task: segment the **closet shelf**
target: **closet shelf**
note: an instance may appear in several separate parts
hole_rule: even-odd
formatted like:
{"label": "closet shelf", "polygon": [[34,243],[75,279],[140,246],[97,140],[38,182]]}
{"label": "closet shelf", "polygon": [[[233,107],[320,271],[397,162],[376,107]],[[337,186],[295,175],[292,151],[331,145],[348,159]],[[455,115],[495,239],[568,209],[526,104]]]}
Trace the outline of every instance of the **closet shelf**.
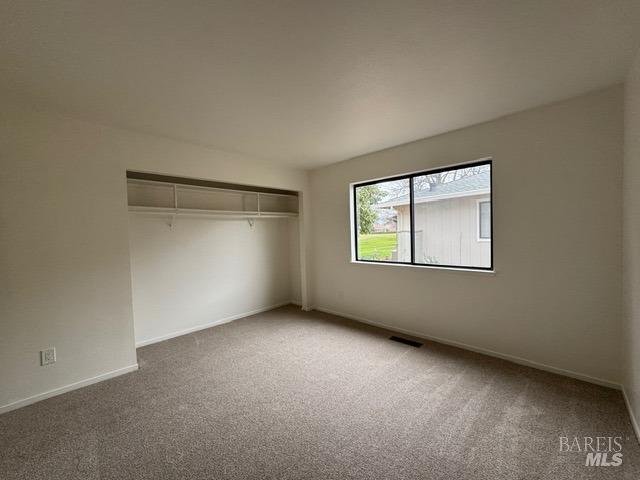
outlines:
{"label": "closet shelf", "polygon": [[247,190],[248,186],[225,184],[225,189],[217,186],[205,186],[129,178],[127,184],[129,211],[133,213],[166,216],[173,218],[177,216],[205,217],[209,218],[228,219],[285,218],[298,217],[299,205],[299,197],[296,193]]}
{"label": "closet shelf", "polygon": [[244,219],[267,218],[285,218],[298,217],[298,213],[286,212],[268,212],[248,211],[244,212],[240,211],[192,209],[180,208],[152,207],[150,206],[129,206],[128,208],[130,213],[170,216],[186,216],[222,218],[237,218]]}

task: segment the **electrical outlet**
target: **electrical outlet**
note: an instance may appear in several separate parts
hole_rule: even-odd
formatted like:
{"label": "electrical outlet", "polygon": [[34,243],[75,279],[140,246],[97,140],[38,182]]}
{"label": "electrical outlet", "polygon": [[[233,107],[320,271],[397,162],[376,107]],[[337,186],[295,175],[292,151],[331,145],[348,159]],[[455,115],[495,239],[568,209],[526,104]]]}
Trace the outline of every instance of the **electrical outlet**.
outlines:
{"label": "electrical outlet", "polygon": [[52,364],[56,362],[56,354],[55,347],[40,351],[41,361],[41,366]]}

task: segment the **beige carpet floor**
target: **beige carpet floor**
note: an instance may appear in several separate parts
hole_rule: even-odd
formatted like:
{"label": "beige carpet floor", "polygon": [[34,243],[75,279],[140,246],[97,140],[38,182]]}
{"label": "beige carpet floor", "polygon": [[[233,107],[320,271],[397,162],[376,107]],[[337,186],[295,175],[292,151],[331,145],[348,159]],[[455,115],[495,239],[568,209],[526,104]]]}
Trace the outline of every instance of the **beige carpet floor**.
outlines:
{"label": "beige carpet floor", "polygon": [[[420,349],[390,341],[389,332],[321,313],[306,313],[290,306],[138,349],[139,371],[37,403],[0,416],[0,479],[155,479],[535,479],[640,478],[640,452],[620,392],[427,341]],[[616,467],[585,467],[585,453],[560,452],[559,436],[622,436],[623,465]]]}

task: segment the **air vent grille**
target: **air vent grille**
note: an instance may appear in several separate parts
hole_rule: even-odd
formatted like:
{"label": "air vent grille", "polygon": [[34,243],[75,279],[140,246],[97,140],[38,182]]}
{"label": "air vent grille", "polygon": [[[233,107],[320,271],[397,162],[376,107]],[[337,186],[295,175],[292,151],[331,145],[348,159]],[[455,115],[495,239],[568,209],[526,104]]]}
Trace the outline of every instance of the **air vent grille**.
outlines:
{"label": "air vent grille", "polygon": [[412,340],[396,336],[392,336],[391,335],[390,340],[401,343],[418,348],[422,346],[423,344],[419,342]]}

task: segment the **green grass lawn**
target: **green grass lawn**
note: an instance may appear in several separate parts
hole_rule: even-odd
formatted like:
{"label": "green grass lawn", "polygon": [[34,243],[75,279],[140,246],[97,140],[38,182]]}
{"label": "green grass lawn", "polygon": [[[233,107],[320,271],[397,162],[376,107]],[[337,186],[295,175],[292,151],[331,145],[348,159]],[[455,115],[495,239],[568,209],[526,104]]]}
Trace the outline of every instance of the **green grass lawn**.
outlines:
{"label": "green grass lawn", "polygon": [[392,250],[396,249],[397,245],[397,237],[396,233],[379,233],[375,234],[358,235],[358,249],[359,253],[358,258],[363,259],[390,260]]}

